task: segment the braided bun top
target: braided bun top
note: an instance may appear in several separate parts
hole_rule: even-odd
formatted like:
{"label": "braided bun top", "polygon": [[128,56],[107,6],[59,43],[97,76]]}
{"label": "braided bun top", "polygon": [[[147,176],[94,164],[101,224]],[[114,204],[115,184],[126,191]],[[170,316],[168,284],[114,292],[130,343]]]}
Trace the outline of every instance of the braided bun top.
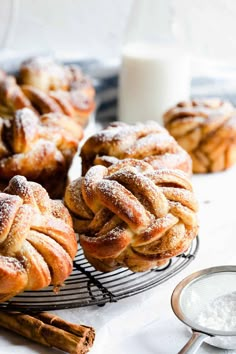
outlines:
{"label": "braided bun top", "polygon": [[5,301],[16,294],[25,290],[36,290],[47,286],[51,283],[56,286],[60,286],[68,276],[72,269],[72,260],[76,254],[77,246],[75,235],[72,226],[71,218],[66,208],[58,201],[51,201],[45,189],[38,184],[33,182],[28,182],[24,176],[16,176],[9,182],[8,186],[0,196],[0,301]]}
{"label": "braided bun top", "polygon": [[42,91],[46,92],[58,90],[66,90],[68,91],[74,89],[87,89],[92,88],[92,84],[89,78],[85,75],[83,73],[79,66],[67,65],[63,65],[56,62],[52,59],[48,57],[34,57],[24,61],[20,67],[20,71],[19,75],[21,84],[29,85],[39,89]]}
{"label": "braided bun top", "polygon": [[[0,118],[0,183],[8,182],[10,178],[17,174],[23,175],[30,179],[38,182],[44,185],[51,195],[57,197],[61,194],[59,183],[61,180],[63,184],[73,157],[77,150],[78,142],[83,137],[83,131],[81,127],[68,117],[60,114],[48,114],[39,118],[32,110],[25,108],[16,112],[10,121]],[[51,186],[52,180],[57,176],[61,178],[56,182],[54,187]]]}
{"label": "braided bun top", "polygon": [[142,271],[155,266],[184,251],[188,248],[191,241],[197,234],[198,227],[196,215],[197,205],[192,189],[191,183],[182,171],[164,169],[155,171],[150,165],[142,161],[126,159],[108,168],[101,166],[94,166],[82,177],[74,181],[66,188],[65,203],[74,216],[74,226],[80,235],[80,242],[89,261],[98,269],[108,271],[121,265],[126,266],[135,271]]}
{"label": "braided bun top", "polygon": [[177,141],[191,156],[193,163],[193,172],[211,172],[220,171],[226,169],[236,162],[236,118],[234,115],[234,108],[230,102],[219,100],[221,99],[206,99],[202,100],[193,100],[189,102],[182,102],[169,110],[164,115],[164,124],[170,133]]}
{"label": "braided bun top", "polygon": [[29,59],[28,59],[23,62],[20,67],[20,81],[25,84],[34,86],[41,90],[46,92],[50,90],[63,89],[67,90],[69,87],[70,79],[71,79],[69,70],[61,65],[55,62],[49,57],[34,57]]}
{"label": "braided bun top", "polygon": [[85,125],[95,108],[95,91],[92,82],[88,77],[84,75],[80,68],[76,66],[68,66],[61,65],[48,58],[35,57],[25,61],[20,68],[19,79],[20,85],[16,82],[16,78],[0,71],[0,116],[7,118],[11,118],[15,111],[22,108],[27,107],[33,110],[39,115],[49,113],[60,113],[65,114],[73,118],[81,125]]}
{"label": "braided bun top", "polygon": [[145,161],[152,165],[154,169],[165,168],[175,168],[180,169],[191,175],[192,168],[191,161],[189,156],[176,142],[169,134],[166,129],[162,128],[157,122],[149,121],[144,124],[140,123],[133,125],[117,122],[111,124],[105,129],[92,136],[86,141],[81,150],[82,166],[82,173],[85,174],[91,166],[99,164],[107,167],[118,162],[123,159],[128,158],[133,158]]}

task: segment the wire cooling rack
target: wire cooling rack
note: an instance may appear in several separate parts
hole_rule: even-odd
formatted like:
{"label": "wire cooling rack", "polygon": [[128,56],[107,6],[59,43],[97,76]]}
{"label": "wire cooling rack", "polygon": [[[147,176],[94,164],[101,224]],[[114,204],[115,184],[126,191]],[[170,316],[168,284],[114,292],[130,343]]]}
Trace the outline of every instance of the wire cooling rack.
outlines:
{"label": "wire cooling rack", "polygon": [[37,311],[41,311],[81,307],[95,305],[102,306],[109,302],[116,302],[121,299],[143,292],[154,287],[170,278],[183,269],[195,258],[199,245],[198,236],[192,243],[190,248],[184,253],[169,260],[168,264],[163,267],[158,267],[146,272],[138,273],[134,273],[124,267],[108,273],[103,273],[96,270],[90,265],[84,256],[81,248],[77,254],[74,261],[74,267],[72,273],[58,293],[53,292],[53,285],[39,291],[27,291],[11,299],[10,301],[0,304],[0,310]]}

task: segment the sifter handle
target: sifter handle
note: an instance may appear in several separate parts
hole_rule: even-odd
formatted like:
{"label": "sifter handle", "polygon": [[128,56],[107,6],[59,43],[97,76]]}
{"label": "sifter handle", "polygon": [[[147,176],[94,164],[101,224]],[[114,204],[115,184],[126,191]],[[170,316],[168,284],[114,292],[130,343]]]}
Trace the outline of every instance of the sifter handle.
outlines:
{"label": "sifter handle", "polygon": [[179,354],[192,354],[196,353],[199,348],[204,341],[205,339],[209,337],[209,335],[204,333],[193,331],[192,335],[188,342],[186,344],[178,353]]}

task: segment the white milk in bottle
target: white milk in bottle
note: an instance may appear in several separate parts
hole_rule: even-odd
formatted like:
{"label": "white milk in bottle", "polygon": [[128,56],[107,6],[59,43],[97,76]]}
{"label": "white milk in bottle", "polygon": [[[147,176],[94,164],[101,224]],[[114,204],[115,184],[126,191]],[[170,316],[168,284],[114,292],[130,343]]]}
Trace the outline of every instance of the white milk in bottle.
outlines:
{"label": "white milk in bottle", "polygon": [[190,91],[190,58],[185,49],[179,45],[173,33],[172,21],[173,11],[170,15],[168,6],[169,2],[165,0],[136,0],[132,9],[131,16],[131,34],[127,42],[123,47],[122,54],[122,60],[119,84],[119,120],[129,123],[134,123],[140,121],[154,120],[162,124],[162,115],[166,110],[180,101],[189,99]]}

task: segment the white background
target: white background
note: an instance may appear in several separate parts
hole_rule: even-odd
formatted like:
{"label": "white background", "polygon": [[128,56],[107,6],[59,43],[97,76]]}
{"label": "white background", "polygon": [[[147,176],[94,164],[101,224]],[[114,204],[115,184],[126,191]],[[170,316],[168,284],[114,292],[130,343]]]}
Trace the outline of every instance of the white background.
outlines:
{"label": "white background", "polygon": [[[0,0],[0,47],[6,47],[21,53],[42,52],[76,54],[80,56],[105,58],[119,56],[123,35],[131,5],[133,0],[31,0]],[[234,40],[236,31],[236,0],[159,0],[165,3],[169,11],[173,9],[184,31],[188,45],[194,55],[205,56],[227,60],[236,60],[236,41]]]}

